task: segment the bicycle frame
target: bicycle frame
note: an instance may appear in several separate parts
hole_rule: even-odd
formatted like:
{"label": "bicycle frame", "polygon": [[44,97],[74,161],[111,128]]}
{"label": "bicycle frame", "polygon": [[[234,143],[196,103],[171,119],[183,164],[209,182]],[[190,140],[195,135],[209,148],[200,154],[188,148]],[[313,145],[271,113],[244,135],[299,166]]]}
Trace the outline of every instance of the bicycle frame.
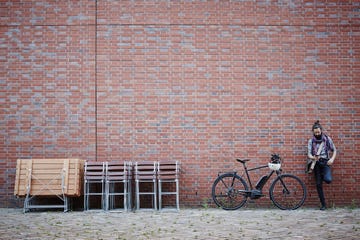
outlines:
{"label": "bicycle frame", "polygon": [[[273,153],[270,164],[248,168],[246,164],[251,159],[237,159],[235,160],[243,164],[243,171],[240,171],[241,175],[240,176],[236,170],[231,172],[219,173],[212,186],[212,197],[216,205],[226,210],[235,210],[241,208],[246,203],[248,198],[255,200],[265,196],[262,192],[263,188],[273,175],[276,175],[269,187],[269,197],[276,207],[285,210],[293,210],[302,206],[306,198],[306,189],[305,185],[300,178],[294,175],[283,173],[280,163],[281,158]],[[269,172],[265,175],[261,176],[255,186],[251,180],[250,172],[264,168],[269,168]]]}
{"label": "bicycle frame", "polygon": [[[254,188],[252,182],[250,178],[249,172],[260,169],[267,168],[268,168],[268,165],[259,166],[257,167],[248,169],[245,163],[241,163],[243,164],[243,168],[244,168],[247,179],[248,182],[250,186],[250,190],[254,190]],[[267,176],[267,178],[264,184],[267,182],[274,173],[275,171],[277,175],[279,174],[280,170],[276,171],[275,170],[271,170],[266,176]],[[260,177],[259,181],[261,179]]]}

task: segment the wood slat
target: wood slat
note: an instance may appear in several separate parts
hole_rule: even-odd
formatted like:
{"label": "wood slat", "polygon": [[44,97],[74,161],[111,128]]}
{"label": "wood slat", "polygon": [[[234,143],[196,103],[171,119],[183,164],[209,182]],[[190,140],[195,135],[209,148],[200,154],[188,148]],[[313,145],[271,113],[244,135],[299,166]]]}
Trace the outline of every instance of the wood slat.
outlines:
{"label": "wood slat", "polygon": [[16,175],[14,191],[14,195],[19,196],[25,196],[27,187],[30,186],[30,195],[35,194],[41,196],[47,196],[57,194],[62,194],[62,181],[64,181],[64,193],[68,196],[80,196],[82,192],[82,184],[84,168],[84,160],[78,159],[17,159]]}

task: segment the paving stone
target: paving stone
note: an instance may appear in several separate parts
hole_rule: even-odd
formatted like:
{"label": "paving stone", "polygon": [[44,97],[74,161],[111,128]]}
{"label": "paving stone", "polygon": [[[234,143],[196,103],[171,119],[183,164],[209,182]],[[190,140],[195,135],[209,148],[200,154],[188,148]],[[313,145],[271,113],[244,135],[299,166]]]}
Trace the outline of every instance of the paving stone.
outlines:
{"label": "paving stone", "polygon": [[145,211],[131,212],[75,211],[66,213],[54,211],[33,212],[23,213],[21,209],[0,209],[0,239],[90,239],[204,239],[267,239],[276,237],[278,239],[359,239],[360,233],[360,209],[337,208],[321,211],[314,209],[305,208],[293,211],[284,211],[276,209],[251,209],[245,208],[234,211],[226,211],[219,209],[209,208],[205,209],[182,209],[178,212],[174,211]]}

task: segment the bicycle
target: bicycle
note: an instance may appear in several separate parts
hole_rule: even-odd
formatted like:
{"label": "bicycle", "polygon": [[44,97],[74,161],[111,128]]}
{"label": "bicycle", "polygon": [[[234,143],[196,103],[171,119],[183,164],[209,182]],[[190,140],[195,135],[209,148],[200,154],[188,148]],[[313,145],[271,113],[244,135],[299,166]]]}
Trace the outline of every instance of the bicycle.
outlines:
{"label": "bicycle", "polygon": [[[270,199],[274,204],[275,206],[283,210],[294,210],[302,206],[305,201],[307,193],[305,185],[301,179],[295,175],[282,173],[281,164],[281,157],[277,154],[272,154],[271,160],[268,164],[248,169],[245,163],[251,160],[249,159],[235,159],[242,164],[247,178],[247,183],[243,177],[238,175],[236,171],[219,174],[212,186],[212,197],[216,205],[225,210],[235,210],[240,208],[247,202],[248,198],[253,199],[257,199],[265,196],[262,191],[263,188],[273,174],[275,173],[277,176],[270,185],[269,192]],[[249,172],[267,167],[270,168],[270,172],[260,178],[254,188],[250,178]],[[249,189],[248,182],[250,186]]]}

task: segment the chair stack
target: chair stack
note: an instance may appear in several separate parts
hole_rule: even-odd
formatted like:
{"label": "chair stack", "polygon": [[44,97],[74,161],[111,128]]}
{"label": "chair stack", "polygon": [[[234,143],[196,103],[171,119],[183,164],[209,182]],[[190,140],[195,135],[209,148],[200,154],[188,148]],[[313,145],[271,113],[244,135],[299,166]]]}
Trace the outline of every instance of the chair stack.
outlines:
{"label": "chair stack", "polygon": [[[143,196],[147,195],[151,197],[152,199],[152,209],[156,210],[157,208],[157,163],[155,162],[148,161],[144,161],[142,162],[135,162],[135,167],[134,165],[135,171],[135,199],[136,197],[135,209],[138,210],[141,208],[140,203],[141,203],[140,198]],[[146,208],[149,209],[149,207]]]}
{"label": "chair stack", "polygon": [[[179,172],[180,168],[179,167],[179,163],[176,161],[168,161],[166,162],[159,162],[158,164],[157,173],[159,197],[159,210],[163,209],[162,208],[162,200],[163,196],[168,195],[175,195],[176,208],[179,212]],[[175,191],[163,191],[163,184],[168,184],[168,185],[172,184],[173,182],[175,185]],[[170,186],[167,188],[169,189],[172,187]]]}
{"label": "chair stack", "polygon": [[126,162],[127,172],[127,176],[128,180],[127,189],[128,194],[127,199],[127,207],[128,211],[129,209],[131,210],[133,206],[132,205],[132,195],[133,171],[133,163],[131,162]]}
{"label": "chair stack", "polygon": [[[84,170],[84,210],[90,210],[97,202],[97,209],[101,209],[106,211],[113,210],[122,210],[127,211],[133,209],[132,200],[132,188],[133,180],[135,185],[134,194],[135,197],[134,208],[136,210],[144,209],[161,210],[163,209],[164,198],[167,204],[174,199],[170,195],[175,196],[175,209],[179,211],[179,180],[180,164],[176,161],[163,161],[159,162],[153,161],[145,161],[132,163],[123,161],[114,161],[110,162],[86,162]],[[90,200],[97,197],[97,201],[93,202]]]}
{"label": "chair stack", "polygon": [[85,162],[84,175],[84,210],[89,210],[93,207],[90,204],[90,200],[95,198],[94,202],[100,202],[100,209],[105,209],[105,182],[106,172],[105,174],[106,164],[103,162],[99,162],[91,161],[89,162]]}
{"label": "chair stack", "polygon": [[[127,162],[115,161],[111,162],[106,162],[106,166],[105,189],[105,210],[109,210],[122,209],[127,212],[129,206],[128,202],[129,202],[129,187],[128,189],[129,182],[129,178],[128,171],[129,171]],[[122,206],[117,204],[117,203],[121,202],[122,197]]]}

